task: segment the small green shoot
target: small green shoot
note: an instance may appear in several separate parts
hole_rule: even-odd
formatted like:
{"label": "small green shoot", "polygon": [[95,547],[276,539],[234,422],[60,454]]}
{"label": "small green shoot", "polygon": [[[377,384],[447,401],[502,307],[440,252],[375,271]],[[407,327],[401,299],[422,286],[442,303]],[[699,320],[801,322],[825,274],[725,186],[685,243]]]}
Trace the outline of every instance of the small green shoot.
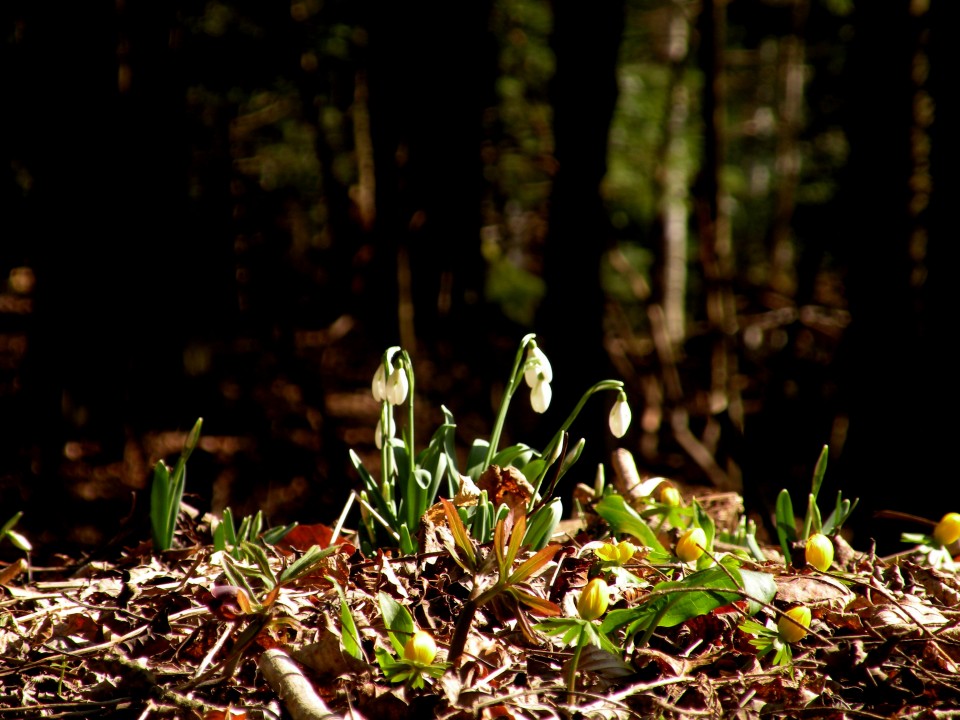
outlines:
{"label": "small green shoot", "polygon": [[152,480],[150,513],[154,551],[163,552],[173,547],[173,540],[186,480],[186,463],[199,441],[202,422],[202,418],[198,418],[187,438],[180,456],[172,472],[162,459],[156,463]]}
{"label": "small green shoot", "polygon": [[798,543],[805,543],[811,534],[819,533],[828,536],[837,534],[858,504],[858,499],[851,500],[842,498],[842,492],[838,491],[834,510],[823,522],[817,500],[826,471],[829,452],[829,447],[824,444],[813,474],[811,491],[808,495],[802,530],[798,535],[792,500],[788,491],[784,488],[778,496],[775,509],[776,527],[779,542],[784,556],[785,564],[789,567],[792,562],[792,547]]}

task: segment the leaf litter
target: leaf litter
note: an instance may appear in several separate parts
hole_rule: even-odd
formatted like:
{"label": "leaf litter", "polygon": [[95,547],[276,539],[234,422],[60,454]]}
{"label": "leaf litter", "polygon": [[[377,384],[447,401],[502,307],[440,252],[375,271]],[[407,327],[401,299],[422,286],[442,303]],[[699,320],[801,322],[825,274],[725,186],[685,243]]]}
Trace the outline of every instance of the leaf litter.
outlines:
{"label": "leaf litter", "polygon": [[[587,581],[591,563],[585,549],[604,525],[590,517],[555,540],[561,547],[522,587],[529,604],[511,603],[509,594],[476,608],[459,662],[418,689],[388,681],[375,659],[378,650],[393,652],[392,628],[382,614],[381,595],[407,611],[417,627],[433,635],[442,662],[477,577],[455,560],[450,530],[437,512],[421,554],[399,556],[383,549],[368,558],[345,535],[299,575],[283,580],[285,571],[313,547],[325,548],[335,537],[328,526],[301,526],[262,555],[268,567],[253,568],[213,550],[207,520],[181,514],[177,538],[194,544],[157,554],[149,542],[117,550],[114,558],[87,563],[63,556],[61,567],[28,567],[19,561],[0,568],[0,718],[261,718],[398,720],[404,718],[741,718],[792,717],[843,718],[953,718],[960,703],[959,583],[953,570],[930,567],[919,551],[882,559],[867,552],[847,552],[839,573],[785,567],[782,559],[743,563],[743,569],[774,577],[777,609],[803,602],[813,611],[809,634],[794,646],[792,662],[781,667],[758,655],[741,628],[748,598],[723,598],[692,617],[655,627],[644,643],[618,629],[615,641],[624,651],[622,658],[588,644],[579,657],[575,693],[565,684],[574,648],[532,628],[536,608],[558,607],[564,617],[576,617],[576,598]],[[637,580],[615,584],[608,612],[641,607],[659,575],[643,549],[614,576]],[[478,563],[495,557],[490,545],[478,548]],[[524,547],[515,559],[518,567],[536,554]]]}

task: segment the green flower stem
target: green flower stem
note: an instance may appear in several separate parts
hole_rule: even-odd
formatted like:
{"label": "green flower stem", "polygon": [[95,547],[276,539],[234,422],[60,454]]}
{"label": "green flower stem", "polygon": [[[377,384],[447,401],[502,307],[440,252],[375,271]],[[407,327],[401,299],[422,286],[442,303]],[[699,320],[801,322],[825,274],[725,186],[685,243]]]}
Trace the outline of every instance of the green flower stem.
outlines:
{"label": "green flower stem", "polygon": [[497,451],[508,408],[513,395],[516,390],[523,375],[524,356],[529,343],[535,338],[535,334],[528,334],[523,337],[516,355],[514,365],[510,375],[510,379],[505,389],[491,436],[487,453],[481,471],[482,472],[489,467]]}
{"label": "green flower stem", "polygon": [[645,630],[643,636],[634,645],[639,648],[646,646],[653,634],[663,618],[680,598],[679,595],[668,600],[652,620]]}
{"label": "green flower stem", "polygon": [[415,457],[414,448],[415,447],[414,438],[415,424],[414,419],[414,404],[415,382],[413,367],[411,360],[406,350],[401,352],[403,366],[405,367],[409,386],[408,389],[408,422],[407,449],[408,455],[411,461],[410,465],[412,473],[414,465],[413,461]]}
{"label": "green flower stem", "polygon": [[405,501],[408,529],[411,535],[415,534],[420,519],[417,510],[421,506],[425,505],[418,496],[423,493],[416,480],[415,445],[414,441],[415,423],[414,403],[415,381],[412,363],[407,351],[401,351],[401,366],[406,373],[409,385],[407,398],[408,412],[408,424],[404,438],[409,465],[409,474],[406,480],[406,486]]}
{"label": "green flower stem", "polygon": [[[573,410],[542,453],[542,457],[549,458],[554,454],[562,441],[564,435],[568,430],[591,396],[595,393],[606,390],[622,391],[624,383],[618,380],[604,380],[595,384],[585,392]],[[534,496],[531,500],[531,506],[535,502],[545,474],[541,474],[534,489]]]}
{"label": "green flower stem", "polygon": [[577,670],[584,645],[586,644],[587,636],[585,630],[582,626],[571,662],[567,684],[568,695],[572,696],[576,691]]}

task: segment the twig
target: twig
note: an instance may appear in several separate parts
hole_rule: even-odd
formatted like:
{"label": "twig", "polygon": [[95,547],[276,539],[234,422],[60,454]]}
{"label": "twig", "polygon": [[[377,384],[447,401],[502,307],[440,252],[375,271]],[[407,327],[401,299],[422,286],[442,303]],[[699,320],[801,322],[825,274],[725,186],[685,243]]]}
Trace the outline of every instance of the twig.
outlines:
{"label": "twig", "polygon": [[[258,665],[265,678],[284,703],[293,720],[340,720],[341,716],[334,713],[316,693],[311,683],[294,660],[284,650],[272,648],[263,652],[259,660]],[[352,720],[363,720],[362,716],[355,710],[350,709],[349,716]]]}

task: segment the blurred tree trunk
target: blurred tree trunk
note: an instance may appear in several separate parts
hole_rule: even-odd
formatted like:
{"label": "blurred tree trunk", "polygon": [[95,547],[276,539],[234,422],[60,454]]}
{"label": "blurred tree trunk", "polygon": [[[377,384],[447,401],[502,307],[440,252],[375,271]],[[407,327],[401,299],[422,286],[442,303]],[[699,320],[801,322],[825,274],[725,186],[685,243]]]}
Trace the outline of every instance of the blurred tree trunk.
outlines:
{"label": "blurred tree trunk", "polygon": [[[842,374],[849,405],[849,434],[841,461],[844,489],[861,497],[863,507],[852,517],[860,547],[872,536],[894,549],[902,527],[888,527],[871,517],[873,510],[891,508],[936,518],[960,499],[954,483],[941,481],[945,467],[941,409],[956,407],[955,366],[946,374],[938,374],[937,351],[943,349],[930,319],[939,313],[930,288],[953,281],[954,268],[925,263],[924,249],[929,241],[933,258],[954,238],[945,236],[953,221],[936,226],[937,236],[929,236],[929,159],[921,155],[932,119],[923,54],[929,26],[929,11],[914,15],[910,10],[923,4],[903,2],[858,4],[854,15],[855,37],[851,52],[848,124],[851,152],[843,206],[849,209],[840,237],[849,263],[848,287],[852,322],[844,338]],[[939,130],[950,128],[938,117]],[[942,97],[953,92],[941,85]]]}
{"label": "blurred tree trunk", "polygon": [[[599,279],[601,257],[610,245],[611,233],[608,216],[600,194],[600,185],[606,173],[609,129],[617,99],[617,63],[624,22],[624,3],[605,2],[588,9],[564,2],[553,2],[554,26],[551,41],[556,59],[556,70],[551,89],[554,118],[555,155],[558,165],[550,202],[549,227],[543,267],[547,293],[537,315],[537,331],[554,368],[554,396],[550,411],[559,421],[542,423],[555,431],[589,386],[614,374],[604,347],[604,295]],[[571,444],[583,436],[606,438],[605,408],[609,408],[615,398],[599,397],[590,401],[571,431]],[[577,471],[590,483],[597,464],[609,460],[600,439],[587,443]]]}
{"label": "blurred tree trunk", "polygon": [[[744,425],[742,400],[736,381],[737,370],[736,339],[738,324],[732,285],[735,271],[729,204],[722,179],[722,172],[726,157],[726,0],[705,0],[698,22],[700,38],[700,65],[704,74],[703,112],[704,124],[704,154],[701,168],[694,189],[700,258],[706,287],[706,313],[713,340],[710,363],[711,377],[707,400],[709,411],[705,436],[719,438],[719,415],[728,418],[734,432],[742,433]],[[715,456],[716,440],[711,441],[705,449],[688,429],[685,409],[677,408],[674,412],[673,424],[677,438],[692,457],[704,459],[699,462],[716,488],[726,490],[739,490],[741,483],[738,467],[724,468],[712,461],[703,461]]]}
{"label": "blurred tree trunk", "polygon": [[372,250],[375,258],[370,290],[372,322],[383,342],[401,343],[416,356],[415,341],[435,351],[450,352],[449,342],[465,354],[477,328],[475,321],[482,313],[483,264],[479,237],[482,184],[481,146],[483,111],[493,104],[497,42],[489,30],[489,1],[471,3],[450,13],[441,3],[399,2],[371,2],[366,19],[369,35],[369,111],[375,175],[375,194]]}

